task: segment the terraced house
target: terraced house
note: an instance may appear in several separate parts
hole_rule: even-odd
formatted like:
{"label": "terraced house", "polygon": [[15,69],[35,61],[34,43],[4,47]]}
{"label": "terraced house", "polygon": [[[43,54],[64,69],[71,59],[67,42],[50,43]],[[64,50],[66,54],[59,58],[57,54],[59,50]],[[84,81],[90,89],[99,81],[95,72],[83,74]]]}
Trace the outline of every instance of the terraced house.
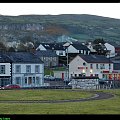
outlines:
{"label": "terraced house", "polygon": [[10,62],[6,66],[6,68],[9,72],[6,71],[5,74],[7,74],[9,77],[9,82],[2,82],[5,83],[1,85],[5,85],[9,83],[21,85],[19,86],[23,87],[39,87],[44,85],[44,63],[37,57],[31,53],[25,52],[9,52],[11,53],[6,53],[4,56],[8,57],[5,59],[9,58]]}

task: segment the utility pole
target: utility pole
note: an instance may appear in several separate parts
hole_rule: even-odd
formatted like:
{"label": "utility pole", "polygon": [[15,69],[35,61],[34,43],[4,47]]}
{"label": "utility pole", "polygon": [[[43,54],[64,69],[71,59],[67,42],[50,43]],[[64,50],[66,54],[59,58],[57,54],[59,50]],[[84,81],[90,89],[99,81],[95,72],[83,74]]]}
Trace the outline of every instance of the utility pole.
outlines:
{"label": "utility pole", "polygon": [[69,82],[69,61],[68,50],[68,46],[67,48],[67,79]]}

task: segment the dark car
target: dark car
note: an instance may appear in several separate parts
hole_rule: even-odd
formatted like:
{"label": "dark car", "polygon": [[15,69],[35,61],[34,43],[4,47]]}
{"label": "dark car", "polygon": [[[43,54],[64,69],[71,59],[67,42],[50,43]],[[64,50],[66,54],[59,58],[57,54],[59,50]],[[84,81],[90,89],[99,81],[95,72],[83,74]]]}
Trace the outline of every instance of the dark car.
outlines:
{"label": "dark car", "polygon": [[11,84],[7,85],[1,88],[2,89],[16,89],[20,88],[20,86],[15,84]]}

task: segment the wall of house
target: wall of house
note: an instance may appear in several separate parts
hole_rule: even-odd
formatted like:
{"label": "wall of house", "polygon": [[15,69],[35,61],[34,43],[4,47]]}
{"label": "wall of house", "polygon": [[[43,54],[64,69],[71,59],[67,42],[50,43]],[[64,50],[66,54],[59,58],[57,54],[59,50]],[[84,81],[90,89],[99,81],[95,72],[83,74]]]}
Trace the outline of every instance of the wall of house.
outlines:
{"label": "wall of house", "polygon": [[[12,83],[14,84],[18,84],[22,87],[38,87],[43,86],[44,82],[44,64],[30,64],[32,63],[28,64],[22,63],[23,64],[19,63],[15,63],[13,64],[12,65],[12,70],[13,68],[12,77]],[[16,67],[14,66],[19,65],[21,66],[21,72],[20,73],[16,73]],[[26,65],[30,65],[31,67],[31,73],[26,73]],[[35,65],[39,65],[40,66],[40,70],[39,73],[35,73]],[[17,83],[17,80],[16,80],[19,76],[19,83]],[[26,79],[28,80],[25,80]]]}
{"label": "wall of house", "polygon": [[109,49],[110,51],[110,55],[107,55],[107,57],[114,57],[115,55],[115,47],[107,43],[105,43],[105,45],[108,51]]}
{"label": "wall of house", "polygon": [[[77,58],[75,58],[70,62],[69,67],[69,77],[70,79],[72,73],[72,76],[79,76],[81,74],[88,76],[93,76],[91,75],[95,76],[95,74],[98,75],[99,79],[100,78],[104,77],[102,75],[103,71],[109,71],[109,64],[108,63],[103,65],[105,65],[105,68],[101,69],[100,68],[100,67],[102,63],[99,63],[98,66],[99,69],[96,69],[96,63],[88,63],[78,56],[75,57]],[[111,67],[110,72],[114,71],[113,70],[113,64],[111,64]],[[90,64],[92,64],[93,68],[92,69]],[[86,65],[83,64],[84,62],[85,64]]]}
{"label": "wall of house", "polygon": [[58,57],[40,57],[40,59],[44,62],[44,66],[47,67],[54,66],[58,66]]}
{"label": "wall of house", "polygon": [[44,46],[40,44],[38,48],[35,50],[46,50],[46,48]]}
{"label": "wall of house", "polygon": [[[71,45],[66,49],[66,54],[67,52],[68,51],[68,53],[79,53],[79,50],[78,50]],[[67,50],[67,49],[68,49],[68,50]]]}

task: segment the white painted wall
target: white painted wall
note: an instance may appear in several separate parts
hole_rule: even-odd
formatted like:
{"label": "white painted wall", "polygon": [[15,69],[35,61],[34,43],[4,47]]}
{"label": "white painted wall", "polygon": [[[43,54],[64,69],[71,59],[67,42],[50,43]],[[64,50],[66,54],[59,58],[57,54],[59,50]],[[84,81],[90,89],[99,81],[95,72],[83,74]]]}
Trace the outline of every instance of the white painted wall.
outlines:
{"label": "white painted wall", "polygon": [[[86,76],[90,76],[92,73],[94,77],[96,73],[97,74],[98,74],[100,79],[101,77],[102,79],[102,71],[109,71],[109,63],[104,64],[105,65],[105,69],[100,69],[100,64],[102,64],[104,63],[98,63],[98,65],[99,69],[96,69],[96,63],[88,63],[81,58],[80,56],[76,56],[69,64],[69,77],[70,79],[72,73],[74,77],[76,73],[78,77],[80,75],[78,74],[86,73]],[[111,64],[111,67],[110,72],[114,71],[113,70],[113,64]],[[93,64],[93,68],[91,71],[90,64]],[[83,69],[78,69],[78,67],[83,67]],[[84,61],[86,64],[86,66],[83,65]]]}
{"label": "white painted wall", "polygon": [[[31,64],[19,63],[13,63],[12,66],[13,71],[12,72],[12,80],[13,84],[16,84],[16,77],[21,77],[21,79],[20,86],[23,87],[39,87],[43,85],[44,85],[44,64],[33,64],[29,63]],[[36,77],[34,78],[39,77],[40,77],[39,84],[35,83],[33,85],[33,83],[29,85],[27,84],[25,84],[24,80],[25,81],[25,77]],[[16,73],[15,66],[17,65],[21,65],[21,73]],[[26,65],[31,65],[31,73],[26,73]],[[35,65],[40,65],[40,73],[35,73]]]}
{"label": "white painted wall", "polygon": [[11,64],[9,63],[0,63],[0,65],[5,65],[5,74],[0,74],[0,76],[11,76]]}
{"label": "white painted wall", "polygon": [[39,47],[35,49],[37,50],[46,50],[46,48],[42,45],[41,44],[38,46]]}
{"label": "white painted wall", "polygon": [[78,50],[71,45],[66,49],[66,54],[68,50],[68,53],[79,53],[79,50]]}
{"label": "white painted wall", "polygon": [[[115,55],[115,47],[108,43],[105,43],[105,48],[106,46],[107,50],[111,50],[110,51],[110,57],[114,57]],[[109,55],[107,56],[108,58],[109,56]]]}

